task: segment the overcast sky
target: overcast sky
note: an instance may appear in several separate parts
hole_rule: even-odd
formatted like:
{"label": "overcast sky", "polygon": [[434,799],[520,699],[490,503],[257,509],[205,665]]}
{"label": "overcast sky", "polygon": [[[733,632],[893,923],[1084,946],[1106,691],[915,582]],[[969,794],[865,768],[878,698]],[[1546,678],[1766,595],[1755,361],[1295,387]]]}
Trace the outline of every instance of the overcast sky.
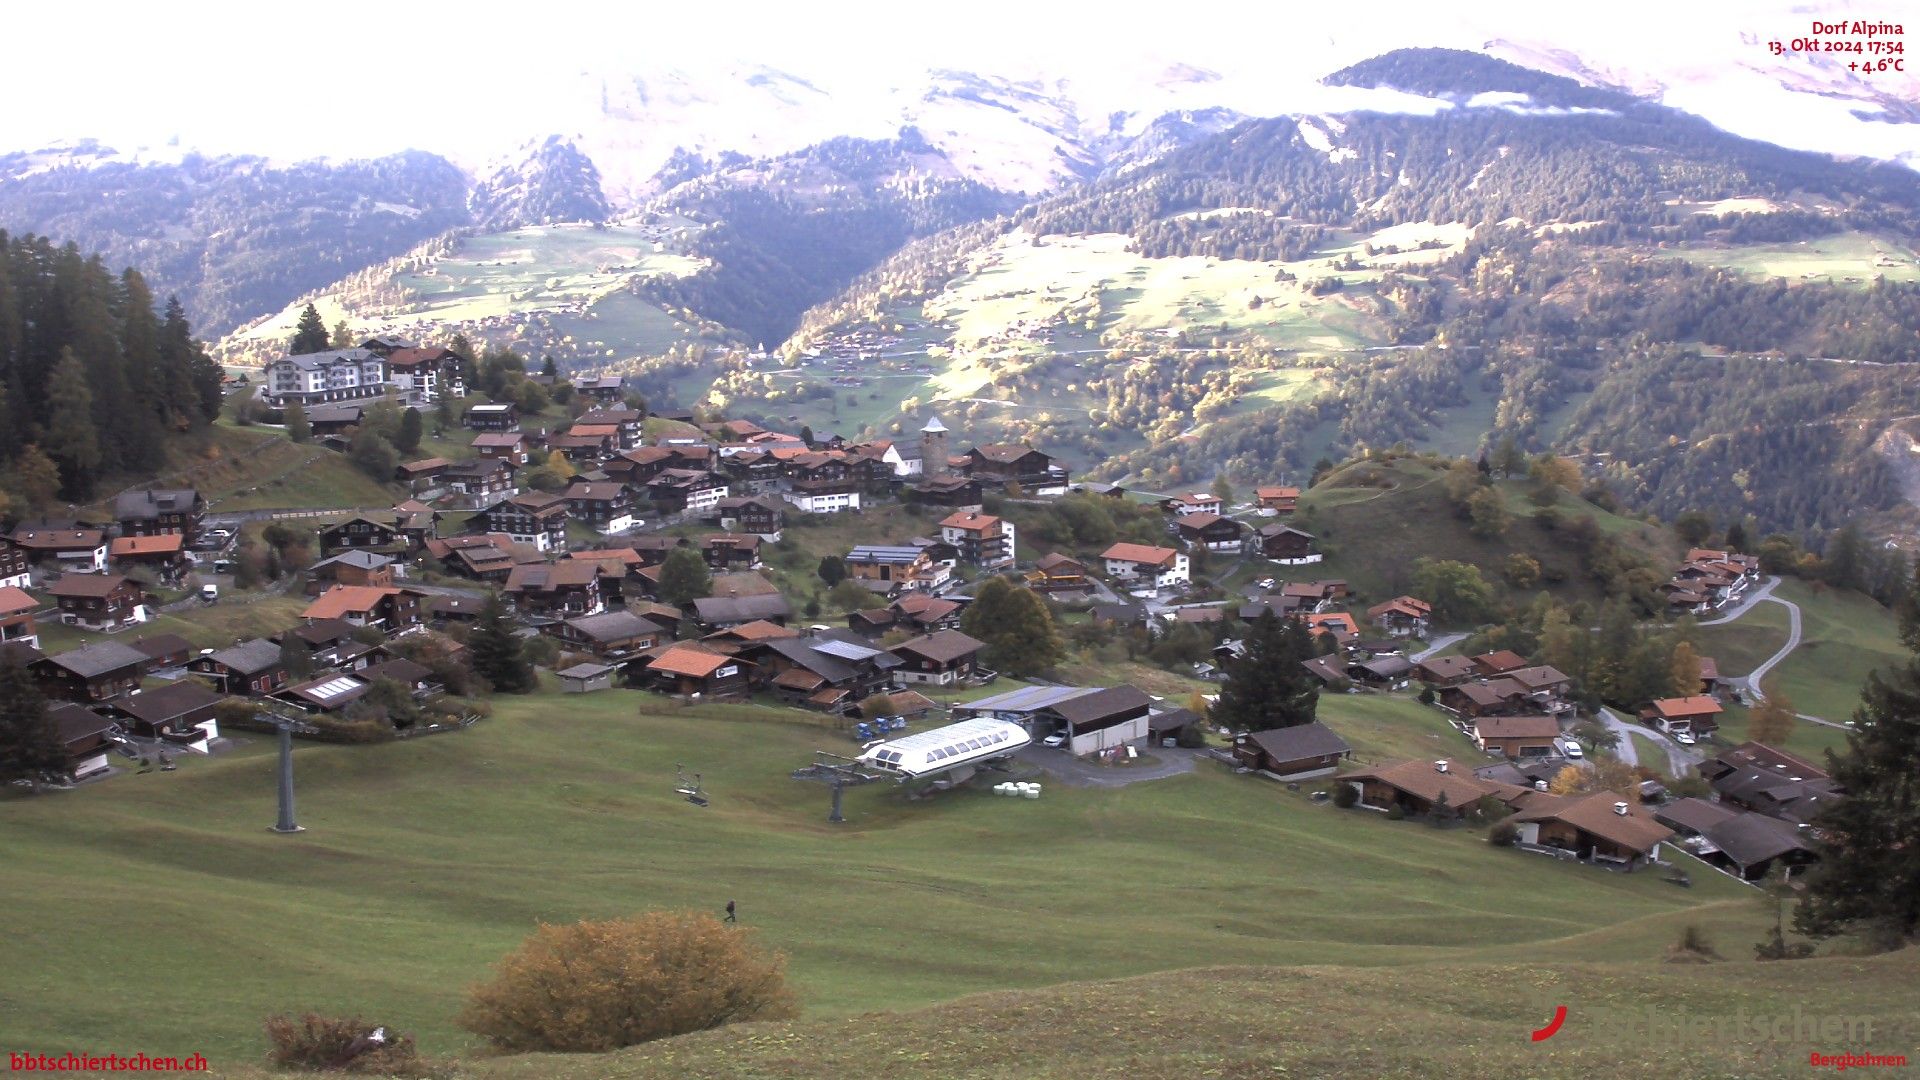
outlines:
{"label": "overcast sky", "polygon": [[[179,4],[22,2],[7,10],[6,108],[0,111],[0,148],[24,148],[91,136],[122,148],[179,141],[213,151],[256,151],[282,156],[366,156],[411,146],[450,152],[500,141],[500,132],[533,133],[566,101],[580,101],[581,74],[643,73],[666,66],[701,72],[743,62],[766,64],[851,93],[868,81],[897,82],[928,66],[1069,78],[1089,86],[1172,61],[1304,83],[1353,60],[1410,44],[1475,48],[1492,37],[1573,48],[1608,58],[1622,76],[1766,60],[1763,41],[1805,32],[1809,7],[1778,2],[1610,2],[1306,3],[1266,0],[1048,4],[1043,2],[735,3],[462,3],[344,0],[315,6],[263,0]],[[1908,22],[1920,46],[1920,0],[1883,0],[1870,5],[1820,0],[1821,11]]]}

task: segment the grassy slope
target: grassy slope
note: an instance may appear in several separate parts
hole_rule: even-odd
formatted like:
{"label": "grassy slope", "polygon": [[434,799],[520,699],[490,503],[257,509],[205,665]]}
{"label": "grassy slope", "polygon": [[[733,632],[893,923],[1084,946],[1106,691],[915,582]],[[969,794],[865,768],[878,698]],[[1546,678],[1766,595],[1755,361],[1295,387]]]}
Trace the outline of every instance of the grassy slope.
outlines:
{"label": "grassy slope", "polygon": [[[272,836],[271,754],[261,738],[230,757],[191,760],[177,773],[117,778],[67,794],[0,801],[9,857],[0,900],[23,927],[0,974],[0,999],[33,1004],[0,1012],[0,1041],[15,1047],[192,1045],[227,1063],[257,1054],[259,1017],[280,1008],[367,1012],[416,1031],[435,1053],[471,1045],[451,1024],[461,989],[538,922],[739,900],[744,918],[793,955],[792,973],[815,1016],[918,1006],[969,993],[1212,964],[1456,965],[1470,961],[1566,962],[1598,956],[1650,964],[1685,923],[1700,923],[1741,952],[1760,927],[1743,888],[1710,874],[1684,892],[1650,874],[1612,875],[1489,848],[1475,835],[1337,811],[1209,764],[1193,775],[1117,790],[1050,788],[1041,802],[1012,802],[969,791],[911,805],[889,784],[849,792],[847,827],[825,826],[826,792],[785,777],[817,747],[847,748],[812,720],[754,707],[680,708],[643,694],[502,701],[496,717],[465,733],[379,747],[305,747],[298,754],[303,835]],[[676,761],[703,773],[711,808],[691,808],[671,792]]]}
{"label": "grassy slope", "polygon": [[[394,499],[387,489],[358,470],[342,455],[314,444],[295,445],[276,427],[236,427],[223,420],[206,430],[170,442],[167,459],[149,482],[162,486],[190,486],[199,490],[215,512],[262,508],[389,507]],[[112,491],[105,491],[93,509],[111,507]],[[129,486],[124,480],[112,489]]]}
{"label": "grassy slope", "polygon": [[[1562,583],[1552,588],[1568,599],[1598,599],[1598,587],[1583,576],[1577,555],[1530,519],[1535,507],[1526,500],[1522,482],[1502,482],[1514,518],[1505,536],[1491,541],[1478,539],[1449,508],[1441,481],[1445,464],[1416,457],[1383,463],[1359,462],[1340,468],[1302,496],[1299,526],[1319,536],[1330,555],[1320,566],[1295,569],[1290,577],[1346,578],[1368,603],[1388,598],[1410,589],[1413,560],[1420,554],[1472,563],[1499,589],[1501,565],[1509,554],[1522,551],[1540,562],[1544,573],[1565,575]],[[1682,553],[1668,531],[1608,512],[1563,492],[1558,508],[1565,519],[1590,514],[1602,528],[1666,564]]]}
{"label": "grassy slope", "polygon": [[1792,280],[1823,279],[1833,284],[1870,284],[1878,276],[1893,281],[1920,281],[1920,258],[1911,245],[1880,236],[1850,231],[1806,241],[1724,246],[1691,245],[1662,251],[1661,254],[1767,277],[1780,277]]}
{"label": "grassy slope", "polygon": [[[1517,1076],[1579,1080],[1607,1076],[1751,1077],[1808,1075],[1809,1052],[1910,1053],[1916,1016],[1909,989],[1920,976],[1920,955],[1911,950],[1871,960],[1827,959],[1788,964],[1624,965],[1605,963],[1448,966],[1387,971],[1327,967],[1223,968],[974,996],[918,1012],[745,1025],[594,1057],[532,1056],[476,1063],[484,1078],[761,1080],[780,1077],[1068,1078],[1350,1076],[1413,1078]],[[1744,1029],[1727,1038],[1645,1034],[1649,1007],[1669,1017],[1726,1018],[1788,1014],[1798,1001],[1810,1015],[1851,1017],[1860,1024],[1856,1040],[1761,1039]],[[1527,1036],[1560,1005],[1570,1011],[1561,1033],[1537,1045]]]}
{"label": "grassy slope", "polygon": [[1801,581],[1784,581],[1776,594],[1801,606],[1803,642],[1774,672],[1800,712],[1838,721],[1848,719],[1858,703],[1859,693],[1870,672],[1903,661],[1907,655],[1899,642],[1896,622],[1887,610],[1865,596],[1815,587]]}
{"label": "grassy slope", "polygon": [[1763,603],[1756,605],[1735,621],[1715,626],[1703,626],[1696,631],[1695,641],[1701,653],[1714,658],[1722,677],[1743,677],[1785,645],[1788,638],[1788,612],[1782,605]]}

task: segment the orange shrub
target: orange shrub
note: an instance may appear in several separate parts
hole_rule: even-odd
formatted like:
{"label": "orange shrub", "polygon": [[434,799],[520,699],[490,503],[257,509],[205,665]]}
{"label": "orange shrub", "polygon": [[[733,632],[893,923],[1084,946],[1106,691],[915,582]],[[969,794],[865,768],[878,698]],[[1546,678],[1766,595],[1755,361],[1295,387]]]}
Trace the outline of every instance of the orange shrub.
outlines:
{"label": "orange shrub", "polygon": [[784,980],[785,956],[755,946],[750,931],[728,925],[706,912],[653,912],[631,917],[566,925],[544,925],[497,966],[492,979],[473,988],[458,1022],[502,1050],[598,1052],[741,1021],[792,1018],[799,1010]]}

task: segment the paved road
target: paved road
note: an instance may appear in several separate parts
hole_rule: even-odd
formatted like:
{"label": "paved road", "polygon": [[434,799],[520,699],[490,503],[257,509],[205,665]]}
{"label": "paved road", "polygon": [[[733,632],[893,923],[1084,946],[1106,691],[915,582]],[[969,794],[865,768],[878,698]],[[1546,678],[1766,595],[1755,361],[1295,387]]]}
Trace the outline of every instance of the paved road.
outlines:
{"label": "paved road", "polygon": [[1627,721],[1603,707],[1598,714],[1602,722],[1620,737],[1614,752],[1616,756],[1629,765],[1639,764],[1638,749],[1630,735],[1637,734],[1646,737],[1664,749],[1668,758],[1668,774],[1677,777],[1692,775],[1697,767],[1704,759],[1704,755],[1698,751],[1680,745],[1661,732],[1637,723]]}
{"label": "paved road", "polygon": [[1191,772],[1202,751],[1178,748],[1169,749],[1156,747],[1145,753],[1157,759],[1151,764],[1109,767],[1082,761],[1062,750],[1030,744],[1016,755],[1021,761],[1044,769],[1052,780],[1068,786],[1112,788]]}
{"label": "paved road", "polygon": [[[1762,599],[1784,606],[1788,610],[1789,624],[1788,640],[1781,649],[1757,666],[1741,680],[1747,699],[1756,702],[1764,701],[1766,696],[1761,687],[1762,680],[1779,664],[1785,660],[1802,641],[1802,613],[1797,604],[1768,594],[1763,597],[1755,596],[1755,600]],[[1819,725],[1842,730],[1850,729],[1850,724],[1802,713],[1796,714],[1799,719]],[[1770,579],[1766,587],[1770,592],[1772,585],[1779,579]]]}
{"label": "paved road", "polygon": [[[1731,622],[1745,615],[1754,605],[1763,600],[1772,599],[1771,593],[1781,580],[1776,576],[1768,578],[1755,588],[1750,589],[1736,606],[1713,619],[1698,622],[1698,626],[1713,626]],[[1793,608],[1792,604],[1785,601],[1776,601]]]}
{"label": "paved road", "polygon": [[1427,648],[1416,654],[1409,657],[1411,662],[1419,663],[1433,656],[1468,636],[1464,633],[1443,634],[1431,642]]}

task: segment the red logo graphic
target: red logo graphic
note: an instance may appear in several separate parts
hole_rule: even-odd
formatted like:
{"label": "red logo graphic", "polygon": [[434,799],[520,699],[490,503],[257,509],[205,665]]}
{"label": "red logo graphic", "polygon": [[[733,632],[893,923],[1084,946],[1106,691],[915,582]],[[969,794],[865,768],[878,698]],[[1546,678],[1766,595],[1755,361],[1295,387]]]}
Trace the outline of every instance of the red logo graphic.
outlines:
{"label": "red logo graphic", "polygon": [[1560,1030],[1567,1016],[1567,1008],[1563,1005],[1556,1007],[1553,1017],[1547,1025],[1531,1032],[1531,1041],[1540,1042],[1552,1037]]}

